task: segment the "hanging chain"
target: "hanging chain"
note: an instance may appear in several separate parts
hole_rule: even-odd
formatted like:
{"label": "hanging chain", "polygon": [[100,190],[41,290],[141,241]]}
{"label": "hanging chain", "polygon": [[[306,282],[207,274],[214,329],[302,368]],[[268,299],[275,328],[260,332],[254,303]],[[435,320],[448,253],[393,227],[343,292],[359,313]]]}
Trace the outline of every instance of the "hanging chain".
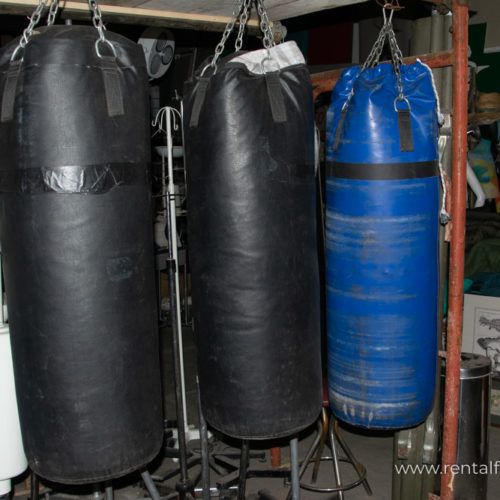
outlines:
{"label": "hanging chain", "polygon": [[390,27],[388,31],[388,39],[392,57],[394,70],[396,75],[396,79],[399,93],[398,100],[405,100],[408,104],[408,102],[404,96],[402,79],[401,70],[401,66],[403,63],[403,56],[401,51],[397,43],[396,37],[391,23],[389,23]]}
{"label": "hanging chain", "polygon": [[[409,101],[405,98],[403,88],[402,77],[400,68],[403,63],[403,56],[396,39],[392,24],[392,18],[395,9],[391,7],[391,4],[386,3],[382,10],[383,14],[384,23],[374,44],[366,60],[361,68],[358,79],[365,69],[374,67],[378,64],[385,44],[386,38],[388,39],[396,80],[398,91],[398,95],[393,103],[397,112],[396,102],[402,100],[410,107]],[[354,84],[341,110],[345,112],[354,93]],[[386,15],[386,9],[390,11],[389,16]]]}
{"label": "hanging chain", "polygon": [[220,41],[216,47],[214,55],[210,64],[205,67],[202,71],[202,75],[209,66],[213,68],[214,74],[216,70],[216,65],[220,55],[224,52],[225,44],[231,33],[239,16],[245,0],[236,0],[236,5],[234,8],[232,17],[227,23]]}
{"label": "hanging chain", "polygon": [[228,22],[225,28],[221,39],[216,47],[214,55],[210,63],[202,69],[201,76],[210,66],[215,74],[217,62],[224,50],[225,45],[239,18],[239,28],[235,46],[236,51],[241,50],[245,27],[248,21],[252,2],[256,3],[260,20],[260,28],[263,34],[263,45],[268,50],[275,45],[274,36],[271,26],[264,4],[264,0],[236,0],[236,5],[233,11],[232,17]]}
{"label": "hanging chain", "polygon": [[52,0],[47,20],[47,24],[48,26],[53,25],[58,12],[59,6],[59,0]]}
{"label": "hanging chain", "polygon": [[264,48],[269,49],[274,46],[275,46],[274,35],[266,10],[264,6],[264,0],[256,0],[259,15],[260,19],[260,28],[264,36],[263,40]]}
{"label": "hanging chain", "polygon": [[237,38],[235,44],[235,50],[237,51],[241,50],[243,39],[244,31],[248,20],[249,12],[252,2],[252,0],[244,0],[243,9],[239,19],[239,29]]}
{"label": "hanging chain", "polygon": [[25,48],[33,34],[33,30],[40,20],[40,18],[45,6],[45,0],[39,0],[38,6],[35,9],[32,14],[29,18],[30,21],[27,28],[23,32],[18,45],[14,51],[11,57],[11,61],[15,60],[19,52]]}
{"label": "hanging chain", "polygon": [[110,48],[112,52],[114,57],[116,57],[116,52],[114,46],[105,36],[105,27],[102,21],[102,13],[100,8],[96,0],[88,0],[88,4],[90,9],[92,13],[92,21],[94,26],[98,32],[99,37],[96,41],[95,46],[96,52],[99,58],[103,57],[100,51],[99,46],[100,43],[106,44]]}

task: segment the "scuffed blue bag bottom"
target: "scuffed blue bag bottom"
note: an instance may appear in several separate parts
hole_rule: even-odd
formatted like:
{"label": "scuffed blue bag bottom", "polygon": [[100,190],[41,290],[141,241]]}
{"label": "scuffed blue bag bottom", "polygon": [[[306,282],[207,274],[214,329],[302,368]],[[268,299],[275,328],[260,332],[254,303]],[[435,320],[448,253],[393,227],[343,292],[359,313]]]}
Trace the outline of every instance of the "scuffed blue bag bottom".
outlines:
{"label": "scuffed blue bag bottom", "polygon": [[373,181],[329,178],[327,182],[327,302],[329,398],[333,413],[342,420],[363,427],[390,429],[411,427],[423,421],[431,411],[435,387],[437,359],[438,305],[438,216],[439,186],[437,177],[414,179]]}

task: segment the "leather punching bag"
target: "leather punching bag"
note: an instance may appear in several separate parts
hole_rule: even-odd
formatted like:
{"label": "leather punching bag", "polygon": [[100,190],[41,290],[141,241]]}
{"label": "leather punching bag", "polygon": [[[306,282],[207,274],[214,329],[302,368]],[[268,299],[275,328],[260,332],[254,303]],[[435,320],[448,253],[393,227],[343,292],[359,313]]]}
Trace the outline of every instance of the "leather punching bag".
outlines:
{"label": "leather punching bag", "polygon": [[336,417],[355,425],[370,428],[392,429],[412,427],[425,420],[432,407],[436,382],[438,325],[438,245],[439,223],[438,122],[437,105],[430,68],[419,63],[400,66],[402,95],[398,94],[397,77],[393,65],[386,63],[364,68],[357,66],[345,70],[334,88],[327,124],[326,234],[327,238],[326,268],[329,396],[331,408]]}
{"label": "leather punching bag", "polygon": [[3,90],[0,135],[2,158],[0,174],[1,207],[0,226],[18,403],[25,450],[31,469],[44,478],[63,483],[97,482],[120,476],[149,463],[161,449],[163,429],[154,273],[151,203],[148,167],[150,146],[147,80],[143,51],[136,44],[120,36],[105,32],[117,55],[109,54],[107,44],[101,44],[102,59],[96,53],[97,30],[82,26],[51,26],[38,29],[24,50],[17,66],[9,61],[17,42],[6,46],[0,54],[0,86]]}
{"label": "leather punching bag", "polygon": [[293,41],[265,50],[233,54],[220,62],[214,75],[211,68],[187,83],[184,94],[184,127],[188,188],[188,221],[195,335],[198,348],[198,365],[203,412],[208,422],[218,430],[237,438],[260,439],[287,435],[309,426],[319,414],[322,398],[321,386],[319,284],[316,234],[313,101],[309,75],[302,55]]}

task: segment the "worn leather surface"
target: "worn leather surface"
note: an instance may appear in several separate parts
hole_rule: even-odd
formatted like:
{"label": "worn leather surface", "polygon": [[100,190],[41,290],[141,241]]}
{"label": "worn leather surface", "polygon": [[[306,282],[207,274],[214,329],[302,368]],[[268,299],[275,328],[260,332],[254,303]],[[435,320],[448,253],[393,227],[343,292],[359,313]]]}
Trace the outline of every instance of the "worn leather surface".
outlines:
{"label": "worn leather surface", "polygon": [[[150,185],[148,180],[149,140],[147,81],[142,51],[130,41],[107,32],[117,49],[124,115],[109,117],[101,72],[94,48],[96,31],[88,26],[41,28],[26,47],[18,82],[12,121],[0,123],[0,231],[17,391],[24,446],[31,468],[42,477],[62,483],[95,482],[121,476],[150,462],[160,450],[163,431],[154,272]],[[0,88],[3,88],[12,44],[0,54]]]}
{"label": "worn leather surface", "polygon": [[319,288],[316,229],[312,92],[307,68],[303,64],[285,68],[277,74],[286,111],[286,122],[280,121],[281,114],[273,115],[265,75],[250,74],[242,64],[231,64],[230,57],[218,65],[216,74],[209,79],[197,126],[190,126],[190,118],[201,81],[196,78],[186,84],[184,105],[185,143],[188,179],[188,222],[195,334],[198,348],[198,364],[203,412],[208,422],[217,429],[231,436],[258,439],[288,435],[313,423],[320,411],[322,398],[321,383]]}

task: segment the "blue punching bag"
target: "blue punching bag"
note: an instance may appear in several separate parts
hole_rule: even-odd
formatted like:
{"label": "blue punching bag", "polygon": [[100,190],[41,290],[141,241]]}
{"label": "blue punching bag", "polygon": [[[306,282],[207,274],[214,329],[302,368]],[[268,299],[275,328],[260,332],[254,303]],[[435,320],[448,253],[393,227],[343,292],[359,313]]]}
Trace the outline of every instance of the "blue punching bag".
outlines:
{"label": "blue punching bag", "polygon": [[419,62],[405,66],[393,54],[394,64],[385,63],[370,67],[352,67],[344,71],[333,91],[328,117],[327,140],[326,220],[327,252],[326,261],[329,401],[335,416],[352,424],[368,428],[393,429],[410,427],[423,421],[431,410],[435,387],[437,356],[438,302],[438,238],[439,226],[438,107],[430,69]]}

